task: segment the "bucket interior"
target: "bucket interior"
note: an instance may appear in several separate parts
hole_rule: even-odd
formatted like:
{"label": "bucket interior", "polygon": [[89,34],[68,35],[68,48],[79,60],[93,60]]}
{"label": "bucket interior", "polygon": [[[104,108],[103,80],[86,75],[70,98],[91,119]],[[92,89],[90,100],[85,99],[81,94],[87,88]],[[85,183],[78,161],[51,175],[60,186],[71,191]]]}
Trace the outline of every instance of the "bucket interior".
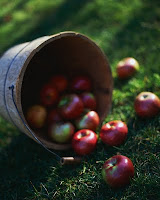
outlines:
{"label": "bucket interior", "polygon": [[[21,92],[21,103],[24,116],[29,106],[36,104],[40,102],[39,95],[40,88],[44,85],[53,74],[63,74],[67,76],[69,80],[76,75],[84,74],[90,76],[93,86],[93,91],[96,96],[97,104],[97,111],[99,115],[101,120],[105,117],[110,108],[111,104],[112,88],[112,81],[111,72],[106,58],[99,48],[92,42],[84,37],[76,36],[69,36],[61,37],[56,39],[50,40],[50,42],[42,46],[34,55],[29,62],[26,68],[23,79],[22,83]],[[50,142],[47,134],[36,132],[42,137],[49,142]]]}

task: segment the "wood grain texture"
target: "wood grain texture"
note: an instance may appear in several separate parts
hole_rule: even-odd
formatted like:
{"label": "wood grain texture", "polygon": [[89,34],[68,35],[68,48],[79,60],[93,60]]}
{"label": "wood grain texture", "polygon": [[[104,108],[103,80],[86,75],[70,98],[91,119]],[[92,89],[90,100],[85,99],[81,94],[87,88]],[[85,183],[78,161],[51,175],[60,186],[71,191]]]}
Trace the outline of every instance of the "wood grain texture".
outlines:
{"label": "wood grain texture", "polygon": [[[15,46],[10,49],[4,54],[0,60],[0,114],[6,119],[14,124],[23,132],[36,141],[22,122],[15,108],[9,87],[13,84],[15,86],[14,93],[14,97],[19,111],[24,121],[28,125],[24,115],[24,110],[23,106],[26,104],[22,102],[27,101],[27,97],[25,100],[22,99],[22,93],[26,94],[25,93],[25,87],[22,87],[24,80],[25,73],[33,69],[33,72],[37,70],[35,64],[34,65],[31,63],[39,63],[39,65],[44,62],[51,64],[54,63],[54,65],[61,68],[61,70],[67,73],[79,73],[84,72],[91,77],[93,82],[94,92],[97,98],[98,106],[98,113],[102,122],[110,110],[112,97],[113,83],[111,71],[109,64],[106,57],[98,46],[91,40],[85,36],[78,33],[72,32],[63,32],[55,35],[42,37],[27,43],[22,44]],[[54,143],[47,138],[45,133],[35,132],[34,133],[48,148],[60,150],[64,150],[69,148],[72,146],[69,144],[65,144],[63,145]],[[50,73],[50,65],[46,66],[46,72]],[[28,75],[28,81],[31,77],[33,73],[27,73],[31,75]],[[27,89],[29,86],[29,81],[25,84]],[[41,75],[37,73],[36,77]],[[43,70],[41,76],[43,78]],[[32,78],[34,82],[34,77],[32,77]]]}

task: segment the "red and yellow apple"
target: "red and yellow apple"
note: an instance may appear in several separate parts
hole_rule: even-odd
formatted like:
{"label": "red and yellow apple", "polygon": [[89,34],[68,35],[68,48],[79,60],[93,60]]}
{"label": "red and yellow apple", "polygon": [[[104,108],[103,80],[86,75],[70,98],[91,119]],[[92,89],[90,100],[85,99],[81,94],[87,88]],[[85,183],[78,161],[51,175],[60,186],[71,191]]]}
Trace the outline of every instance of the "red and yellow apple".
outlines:
{"label": "red and yellow apple", "polygon": [[156,115],[160,112],[160,100],[158,96],[151,92],[141,92],[136,98],[134,103],[134,107],[137,114],[139,116],[143,118],[147,118],[152,117]]}
{"label": "red and yellow apple", "polygon": [[136,59],[135,59],[131,57],[126,57],[128,58],[125,58],[118,62],[117,67],[117,72],[118,78],[122,79],[126,79],[130,77],[134,74],[135,74],[135,72],[139,70],[139,64]]}
{"label": "red and yellow apple", "polygon": [[119,120],[113,120],[115,121],[111,121],[105,124],[101,127],[100,133],[100,137],[103,143],[107,144],[109,146],[118,146],[122,144],[125,140],[127,136],[128,130],[128,129],[127,125],[123,122]]}
{"label": "red and yellow apple", "polygon": [[26,114],[26,119],[29,125],[33,128],[42,128],[45,124],[47,116],[47,111],[45,107],[40,105],[34,105],[30,107],[29,107]]}
{"label": "red and yellow apple", "polygon": [[58,123],[54,123],[49,126],[48,132],[49,136],[54,142],[61,143],[66,143],[71,142],[72,137],[74,133],[75,128],[74,127],[72,123],[68,122],[60,122]]}
{"label": "red and yellow apple", "polygon": [[97,105],[96,100],[96,99],[93,93],[89,92],[82,92],[84,93],[80,94],[80,96],[85,108],[92,110],[95,110],[96,108],[96,103]]}
{"label": "red and yellow apple", "polygon": [[76,120],[75,124],[76,124],[77,129],[89,129],[95,131],[97,128],[100,122],[100,119],[98,113],[94,111],[90,111],[88,112],[84,115],[80,117],[80,118]]}
{"label": "red and yellow apple", "polygon": [[58,107],[59,111],[61,115],[64,119],[68,119],[69,120],[74,119],[80,116],[83,111],[84,105],[83,107],[83,103],[79,96],[75,94],[67,94],[63,96],[62,96],[59,102]]}
{"label": "red and yellow apple", "polygon": [[40,92],[40,98],[41,102],[43,105],[49,107],[47,106],[51,106],[55,105],[55,102],[56,104],[59,98],[59,94],[56,88],[50,84],[45,84],[42,88]]}
{"label": "red and yellow apple", "polygon": [[71,81],[70,85],[71,91],[73,91],[77,93],[86,91],[90,91],[91,89],[91,81],[89,77],[88,76],[80,75],[79,76],[75,76]]}
{"label": "red and yellow apple", "polygon": [[125,186],[129,184],[132,177],[133,179],[134,175],[134,167],[132,162],[128,157],[121,155],[116,155],[106,160],[102,168],[102,176],[105,182],[110,186],[114,188],[119,188]]}
{"label": "red and yellow apple", "polygon": [[54,86],[59,92],[62,92],[66,90],[68,86],[68,81],[66,77],[67,76],[65,76],[61,74],[57,74],[57,75],[52,76],[50,80],[50,84]]}
{"label": "red and yellow apple", "polygon": [[91,130],[87,129],[82,129],[78,131],[74,134],[74,135],[72,139],[72,145],[73,149],[77,154],[82,156],[83,155],[87,155],[91,153],[95,148],[97,143],[97,137],[96,133]]}

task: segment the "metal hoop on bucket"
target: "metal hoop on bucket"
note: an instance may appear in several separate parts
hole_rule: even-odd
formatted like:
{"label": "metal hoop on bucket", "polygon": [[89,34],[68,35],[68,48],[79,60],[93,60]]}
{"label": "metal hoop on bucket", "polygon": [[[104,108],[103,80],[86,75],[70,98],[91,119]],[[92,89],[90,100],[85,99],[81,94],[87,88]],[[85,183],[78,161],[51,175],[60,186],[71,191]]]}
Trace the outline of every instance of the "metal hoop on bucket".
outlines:
{"label": "metal hoop on bucket", "polygon": [[79,157],[61,157],[57,154],[46,147],[36,136],[30,128],[25,122],[20,114],[20,113],[17,107],[14,97],[14,85],[11,85],[9,88],[9,90],[11,90],[12,99],[17,112],[22,122],[27,129],[37,142],[45,149],[50,153],[55,156],[56,160],[59,162],[60,162],[61,165],[68,164],[80,163],[81,162],[81,158]]}

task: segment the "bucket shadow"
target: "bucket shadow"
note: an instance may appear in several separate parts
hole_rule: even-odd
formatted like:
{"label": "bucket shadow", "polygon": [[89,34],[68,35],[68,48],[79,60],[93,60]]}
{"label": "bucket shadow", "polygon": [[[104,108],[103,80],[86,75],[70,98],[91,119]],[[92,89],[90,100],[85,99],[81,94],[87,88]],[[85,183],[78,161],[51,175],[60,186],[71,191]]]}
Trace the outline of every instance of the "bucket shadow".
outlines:
{"label": "bucket shadow", "polygon": [[[56,188],[64,178],[69,178],[77,175],[78,171],[81,167],[81,165],[75,166],[64,166],[60,165],[59,161],[56,160],[55,157],[44,149],[38,144],[33,141],[22,133],[14,138],[13,137],[11,142],[8,146],[1,150],[0,159],[0,195],[1,199],[13,199],[17,196],[22,199],[27,196],[31,195],[35,192],[42,189],[40,189],[41,184],[46,182],[50,178],[54,179],[52,186],[52,191],[56,190]],[[60,156],[73,156],[73,154],[70,150],[63,152],[52,150]],[[44,192],[42,191],[42,197]]]}

